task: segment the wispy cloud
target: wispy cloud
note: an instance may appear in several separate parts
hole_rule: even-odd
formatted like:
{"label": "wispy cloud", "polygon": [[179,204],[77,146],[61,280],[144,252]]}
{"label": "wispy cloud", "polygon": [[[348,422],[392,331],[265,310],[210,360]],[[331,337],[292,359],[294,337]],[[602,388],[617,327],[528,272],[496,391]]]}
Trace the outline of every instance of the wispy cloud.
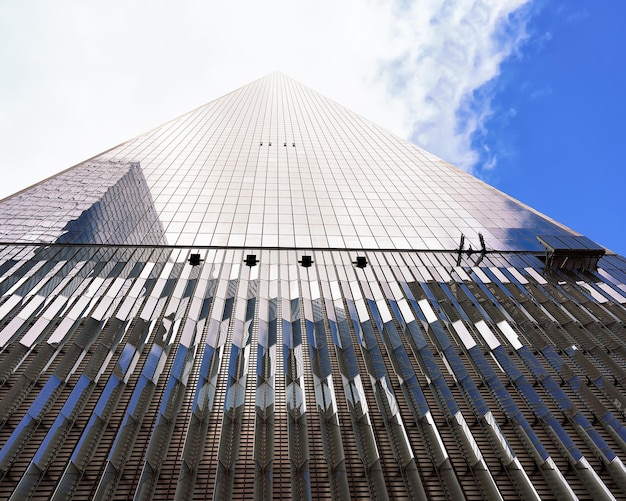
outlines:
{"label": "wispy cloud", "polygon": [[549,96],[553,94],[553,89],[549,86],[548,86],[534,90],[528,95],[528,99],[532,101],[541,99]]}
{"label": "wispy cloud", "polygon": [[47,176],[274,70],[280,70],[393,131],[470,171],[484,154],[485,148],[473,141],[490,112],[491,93],[485,85],[498,76],[501,62],[516,50],[524,36],[525,18],[523,7],[532,0],[421,0],[417,2],[389,2],[381,0],[318,1],[314,2],[232,0],[226,3],[183,0],[175,4],[161,0],[127,2],[119,0],[102,3],[69,0],[53,4],[42,1],[3,3],[0,7],[0,62],[4,72],[0,84],[0,152],[6,177],[1,196]]}
{"label": "wispy cloud", "polygon": [[501,63],[517,51],[526,36],[526,26],[528,15],[528,0],[476,0],[472,1],[427,1],[401,5],[395,12],[397,52],[390,53],[381,75],[395,91],[394,98],[404,101],[410,137],[418,144],[460,167],[472,172],[479,160],[491,169],[495,163],[495,156],[476,140],[486,119],[491,114],[492,86],[488,85],[499,76]]}

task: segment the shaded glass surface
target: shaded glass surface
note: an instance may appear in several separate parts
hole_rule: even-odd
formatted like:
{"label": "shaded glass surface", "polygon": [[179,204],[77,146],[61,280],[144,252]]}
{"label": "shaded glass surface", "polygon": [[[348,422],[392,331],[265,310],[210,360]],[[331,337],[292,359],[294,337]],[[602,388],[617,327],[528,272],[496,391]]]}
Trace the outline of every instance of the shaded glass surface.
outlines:
{"label": "shaded glass surface", "polygon": [[280,73],[274,73],[212,102],[55,177],[0,204],[0,240],[152,244],[163,241],[170,245],[409,249],[450,249],[458,247],[461,233],[474,248],[480,247],[477,233],[482,232],[489,249],[540,249],[536,235],[568,233],[564,228],[421,149],[402,140]]}

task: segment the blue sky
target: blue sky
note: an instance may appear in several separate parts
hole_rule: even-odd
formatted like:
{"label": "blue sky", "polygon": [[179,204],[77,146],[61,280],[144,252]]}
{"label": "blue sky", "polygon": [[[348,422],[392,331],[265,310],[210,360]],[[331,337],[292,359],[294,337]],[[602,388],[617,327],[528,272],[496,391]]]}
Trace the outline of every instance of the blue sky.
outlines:
{"label": "blue sky", "polygon": [[531,37],[521,49],[520,55],[504,63],[501,74],[495,83],[494,116],[485,122],[485,133],[475,141],[498,153],[497,166],[491,171],[481,171],[482,177],[503,191],[617,252],[626,255],[626,229],[624,204],[626,177],[624,149],[626,129],[626,35],[622,22],[626,15],[626,2],[568,0],[555,8],[553,2],[535,10],[527,28]]}
{"label": "blue sky", "polygon": [[614,251],[626,254],[620,196],[626,184],[622,150],[626,83],[626,36],[623,27],[626,2],[602,0],[445,0],[394,1],[356,0],[307,2],[234,0],[223,4],[186,0],[173,4],[164,0],[48,2],[36,0],[0,2],[0,169],[3,175],[0,197],[6,196],[277,69],[379,124],[480,177],[505,192]]}

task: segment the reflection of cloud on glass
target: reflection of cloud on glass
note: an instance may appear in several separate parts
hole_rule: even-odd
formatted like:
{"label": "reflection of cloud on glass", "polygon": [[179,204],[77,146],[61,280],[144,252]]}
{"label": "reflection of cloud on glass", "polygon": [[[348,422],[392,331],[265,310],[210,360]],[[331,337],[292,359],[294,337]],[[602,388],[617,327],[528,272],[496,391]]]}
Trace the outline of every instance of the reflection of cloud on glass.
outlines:
{"label": "reflection of cloud on glass", "polygon": [[500,228],[500,236],[507,249],[514,250],[533,250],[542,251],[544,249],[537,239],[537,236],[544,235],[571,235],[576,233],[556,222],[515,201],[505,199],[505,203],[510,211],[512,216],[509,220],[511,226],[507,228]]}

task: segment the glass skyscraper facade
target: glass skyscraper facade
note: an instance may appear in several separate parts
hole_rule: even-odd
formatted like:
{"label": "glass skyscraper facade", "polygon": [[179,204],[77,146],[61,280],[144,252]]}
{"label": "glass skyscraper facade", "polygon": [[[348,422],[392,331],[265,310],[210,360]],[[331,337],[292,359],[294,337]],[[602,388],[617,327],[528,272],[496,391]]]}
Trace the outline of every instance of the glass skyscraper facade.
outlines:
{"label": "glass skyscraper facade", "polygon": [[277,72],[263,78],[0,202],[0,499],[491,499],[623,499],[626,495],[626,394],[626,261],[580,235]]}

